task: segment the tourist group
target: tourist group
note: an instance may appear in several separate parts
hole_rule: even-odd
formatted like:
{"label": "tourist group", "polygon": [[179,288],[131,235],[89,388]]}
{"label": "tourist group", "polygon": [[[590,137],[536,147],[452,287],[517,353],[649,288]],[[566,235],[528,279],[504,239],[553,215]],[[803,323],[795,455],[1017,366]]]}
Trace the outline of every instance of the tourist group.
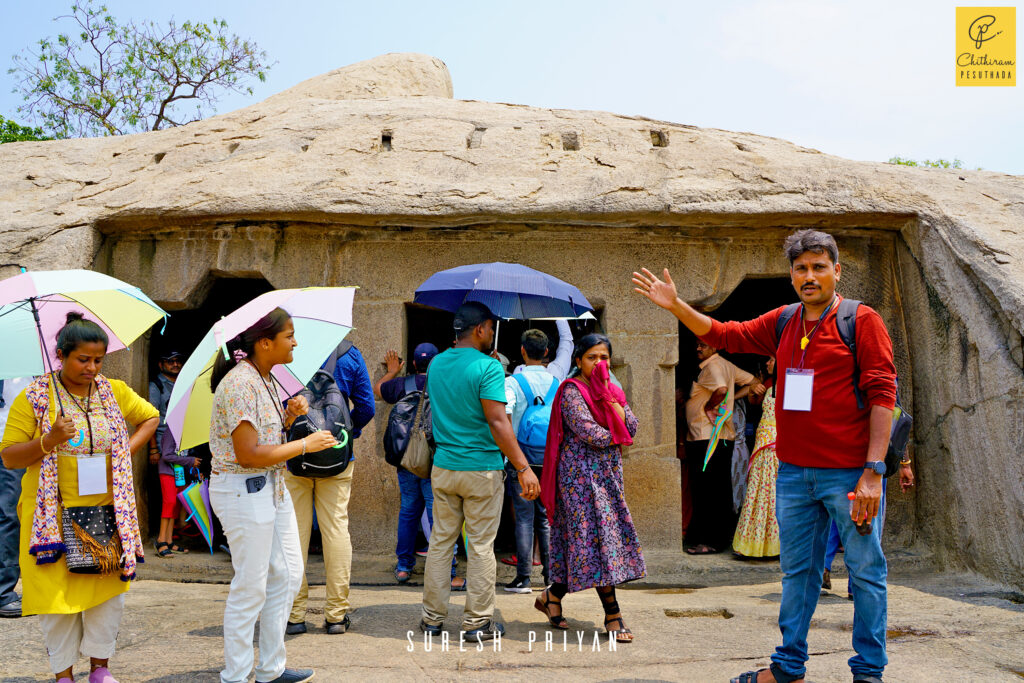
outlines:
{"label": "tourist group", "polygon": [[[24,272],[0,283],[0,331],[13,342],[1,364],[0,615],[37,615],[57,683],[71,683],[80,655],[90,659],[89,683],[116,683],[110,667],[127,592],[142,561],[169,561],[185,551],[183,520],[204,542],[230,553],[234,573],[224,611],[224,682],[292,683],[313,679],[313,670],[286,666],[285,636],[307,632],[306,561],[311,548],[323,554],[326,577],[325,629],[335,635],[351,629],[349,591],[352,557],[347,515],[355,465],[353,443],[375,416],[377,400],[393,406],[381,418],[385,459],[395,467],[400,496],[394,578],[408,583],[420,553],[426,553],[421,615],[408,626],[430,637],[443,634],[452,590],[466,592],[459,637],[474,644],[501,637],[505,627],[495,619],[496,541],[506,499],[514,518],[515,578],[502,589],[533,596],[533,566],[541,567],[534,605],[549,629],[568,630],[566,596],[594,589],[609,637],[624,645],[635,640],[615,588],[646,576],[645,558],[624,490],[622,451],[643,427],[611,367],[613,349],[586,299],[574,286],[519,264],[492,263],[441,270],[416,290],[416,302],[451,314],[444,344],[409,329],[411,358],[389,350],[375,383],[360,350],[349,341],[355,287],[315,287],[267,292],[221,318],[189,353],[171,345],[160,353],[147,399],[102,371],[106,354],[125,348],[166,314],[138,288],[89,270]],[[697,380],[677,395],[687,553],[702,555],[732,549],[738,558],[778,558],[783,573],[779,644],[767,668],[738,675],[739,683],[803,681],[810,620],[835,553],[842,547],[854,605],[852,674],[855,682],[880,683],[886,663],[886,564],[881,545],[885,477],[897,474],[906,489],[914,476],[893,429],[910,419],[900,412],[891,339],[878,312],[837,292],[842,270],[835,240],[823,232],[802,229],[783,243],[797,300],[746,322],[714,320],[679,299],[669,270],[622,273],[643,298],[673,314],[697,338]],[[160,528],[147,556],[137,508],[133,453],[147,451]],[[526,321],[516,364],[496,351],[496,337],[512,321]],[[721,355],[724,351],[761,357],[750,373]],[[465,576],[457,576],[459,545],[466,556]],[[252,644],[259,620],[258,660]]]}

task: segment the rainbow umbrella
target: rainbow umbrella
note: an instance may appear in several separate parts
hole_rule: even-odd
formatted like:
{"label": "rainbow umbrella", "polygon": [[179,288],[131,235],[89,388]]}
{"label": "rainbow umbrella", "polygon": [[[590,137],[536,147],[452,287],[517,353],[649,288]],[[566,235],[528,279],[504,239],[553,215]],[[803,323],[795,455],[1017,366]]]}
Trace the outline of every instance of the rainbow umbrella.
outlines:
{"label": "rainbow umbrella", "polygon": [[213,553],[212,526],[212,509],[209,498],[208,483],[205,479],[201,478],[178,493],[177,497],[185,509],[189,511],[189,515],[185,521],[193,521],[208,544],[211,554]]}
{"label": "rainbow umbrella", "polygon": [[723,427],[727,420],[731,419],[732,411],[727,409],[729,389],[725,398],[719,405],[709,442],[704,461],[702,471],[705,471],[708,464],[717,446]]}
{"label": "rainbow umbrella", "polygon": [[0,356],[0,379],[41,375],[52,370],[52,364],[56,357],[56,334],[65,323],[67,313],[76,311],[100,325],[109,336],[108,353],[125,348],[161,318],[168,315],[138,288],[105,274],[85,270],[25,271],[0,282],[0,338],[4,339],[5,351]]}
{"label": "rainbow umbrella", "polygon": [[213,398],[210,388],[210,375],[217,355],[227,356],[227,343],[279,306],[292,316],[297,344],[291,364],[274,366],[272,372],[280,399],[284,400],[301,390],[352,328],[352,309],[356,287],[311,287],[300,289],[274,290],[257,297],[215,323],[186,361],[174,385],[168,404],[166,423],[181,451],[206,443],[209,439]]}

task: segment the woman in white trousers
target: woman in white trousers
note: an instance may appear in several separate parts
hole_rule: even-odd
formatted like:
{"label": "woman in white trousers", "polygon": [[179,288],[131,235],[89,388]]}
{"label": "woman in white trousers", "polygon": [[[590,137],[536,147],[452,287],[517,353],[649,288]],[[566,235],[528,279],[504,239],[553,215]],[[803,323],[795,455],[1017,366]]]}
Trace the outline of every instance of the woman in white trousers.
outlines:
{"label": "woman in white trousers", "polygon": [[255,670],[257,683],[301,683],[314,677],[311,669],[287,669],[284,637],[288,615],[304,571],[294,510],[284,482],[284,461],[303,453],[328,448],[337,443],[329,432],[321,431],[300,441],[284,442],[285,428],[309,407],[303,397],[293,398],[283,411],[270,372],[275,365],[291,362],[296,341],[291,317],[279,307],[227,343],[230,359],[217,358],[210,380],[214,394],[210,440],[212,459],[210,499],[230,545],[234,575],[225,608],[224,623],[225,667],[220,676],[223,683],[247,682],[255,660],[252,644],[256,620],[260,620],[260,657]]}

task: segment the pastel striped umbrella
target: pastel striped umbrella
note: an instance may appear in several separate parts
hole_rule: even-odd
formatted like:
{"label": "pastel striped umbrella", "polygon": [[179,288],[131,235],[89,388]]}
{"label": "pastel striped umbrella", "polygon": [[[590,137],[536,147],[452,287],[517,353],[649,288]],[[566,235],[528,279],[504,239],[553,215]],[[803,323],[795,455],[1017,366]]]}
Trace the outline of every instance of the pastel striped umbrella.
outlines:
{"label": "pastel striped umbrella", "polygon": [[209,439],[213,399],[210,387],[210,377],[217,355],[227,355],[227,343],[279,306],[292,316],[297,344],[291,364],[274,366],[272,372],[279,396],[283,400],[300,391],[352,328],[352,309],[356,287],[310,287],[299,289],[274,290],[259,296],[218,321],[207,333],[185,363],[174,385],[168,404],[166,422],[180,451],[206,443]]}
{"label": "pastel striped umbrella", "polygon": [[86,319],[96,322],[109,336],[108,353],[125,348],[167,314],[137,287],[102,273],[85,270],[60,270],[56,271],[27,271],[0,282],[0,337],[5,341],[5,351],[0,356],[0,379],[41,375],[51,370],[56,357],[56,334],[65,323],[68,312],[81,312]]}
{"label": "pastel striped umbrella", "polygon": [[731,388],[727,392],[726,396],[719,405],[717,410],[716,417],[710,437],[702,469],[704,472],[716,448],[723,428],[725,424],[732,417],[732,411],[727,409],[729,395]]}

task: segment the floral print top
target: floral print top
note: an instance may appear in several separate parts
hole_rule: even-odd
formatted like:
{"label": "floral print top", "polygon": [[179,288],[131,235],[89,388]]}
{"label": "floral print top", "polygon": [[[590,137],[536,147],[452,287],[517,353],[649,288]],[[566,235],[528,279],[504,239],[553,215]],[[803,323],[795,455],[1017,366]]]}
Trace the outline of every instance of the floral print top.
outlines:
{"label": "floral print top", "polygon": [[267,474],[275,471],[275,489],[279,500],[283,499],[284,481],[283,472],[285,465],[281,462],[269,468],[247,468],[238,464],[232,441],[232,432],[243,422],[249,422],[257,431],[259,445],[277,445],[283,443],[283,409],[276,395],[273,380],[265,380],[251,363],[243,360],[228,372],[218,385],[214,395],[210,436],[210,448],[212,456],[212,473],[217,474]]}

